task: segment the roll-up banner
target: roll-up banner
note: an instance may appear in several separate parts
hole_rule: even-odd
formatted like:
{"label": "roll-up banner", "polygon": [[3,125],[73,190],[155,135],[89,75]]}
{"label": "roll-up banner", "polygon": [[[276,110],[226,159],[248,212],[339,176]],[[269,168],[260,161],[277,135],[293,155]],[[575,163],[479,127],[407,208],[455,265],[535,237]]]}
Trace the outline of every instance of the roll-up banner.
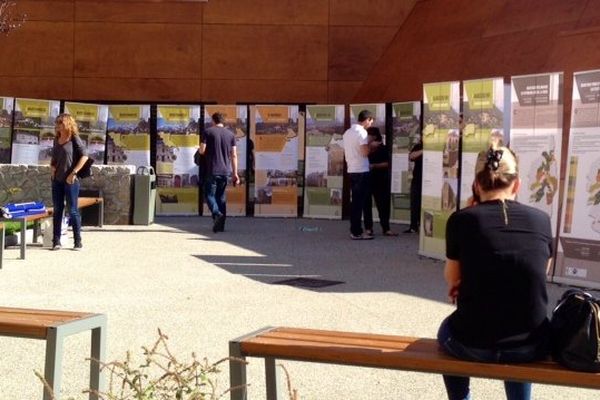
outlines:
{"label": "roll-up banner", "polygon": [[412,177],[412,168],[414,163],[409,162],[408,154],[413,145],[417,143],[420,139],[421,129],[421,102],[402,102],[392,104],[392,116],[393,138],[391,170],[391,220],[395,222],[401,222],[406,223],[410,218],[410,189]]}
{"label": "roll-up banner", "polygon": [[156,165],[157,185],[156,211],[157,215],[198,215],[198,205],[198,168],[194,162],[194,154],[198,148],[199,142],[199,129],[200,107],[187,105],[157,105]]}
{"label": "roll-up banner", "polygon": [[[235,134],[236,142],[236,148],[238,163],[238,174],[240,179],[240,183],[234,187],[229,180],[226,188],[227,204],[227,216],[246,216],[246,171],[248,167],[247,153],[248,143],[247,124],[248,126],[247,106],[237,105],[206,105],[204,108],[204,128],[208,129],[212,124],[211,116],[218,111],[225,116],[225,121],[224,126]],[[204,215],[210,215],[208,208],[204,204]]]}
{"label": "roll-up banner", "polygon": [[10,163],[11,134],[14,99],[9,97],[0,97],[0,163]]}
{"label": "roll-up banner", "polygon": [[519,171],[522,183],[517,199],[521,203],[529,205],[544,211],[551,217],[553,234],[557,229],[558,225],[559,177],[561,161],[563,110],[563,73],[546,73],[542,74],[512,77],[510,147],[517,154],[519,165]]}
{"label": "roll-up banner", "polygon": [[276,105],[259,105],[251,107],[250,134],[254,143],[255,157],[255,199],[254,216],[283,217],[297,217],[298,199],[297,179],[299,159],[299,136],[305,133],[300,131],[298,106]]}
{"label": "roll-up banner", "polygon": [[459,142],[460,94],[460,82],[446,82],[444,83],[433,83],[424,85],[423,132],[422,136],[424,149],[423,158],[423,170],[421,222],[419,248],[419,254],[430,257],[441,259],[445,259],[445,229],[448,218],[457,208]]}
{"label": "roll-up banner", "polygon": [[142,166],[150,166],[150,105],[109,105],[109,111],[107,129],[107,163],[112,164]]}
{"label": "roll-up banner", "polygon": [[25,99],[16,99],[15,103],[14,118],[14,129],[12,137],[12,155],[11,159],[13,164],[50,164],[51,153],[55,136],[55,118],[59,115],[60,107],[60,102],[56,101]]}
{"label": "roll-up banner", "polygon": [[103,164],[104,162],[106,142],[106,133],[108,114],[108,106],[103,105],[65,102],[65,112],[72,115],[78,124],[79,135],[88,151],[88,156],[93,159],[96,165]]}
{"label": "roll-up banner", "polygon": [[486,79],[463,81],[463,120],[462,143],[461,186],[460,207],[465,208],[472,197],[472,186],[475,174],[475,165],[479,152],[485,150],[493,143],[499,146],[507,145],[504,129],[504,111],[505,89],[503,77]]}
{"label": "roll-up banner", "polygon": [[600,70],[581,72],[574,73],[572,100],[571,121],[565,190],[563,201],[562,222],[559,234],[557,258],[555,269],[554,281],[564,283],[588,287],[600,288]]}
{"label": "roll-up banner", "polygon": [[343,139],[345,116],[345,105],[315,105],[307,106],[306,117],[306,145],[305,178],[304,217],[341,219],[344,159]]}

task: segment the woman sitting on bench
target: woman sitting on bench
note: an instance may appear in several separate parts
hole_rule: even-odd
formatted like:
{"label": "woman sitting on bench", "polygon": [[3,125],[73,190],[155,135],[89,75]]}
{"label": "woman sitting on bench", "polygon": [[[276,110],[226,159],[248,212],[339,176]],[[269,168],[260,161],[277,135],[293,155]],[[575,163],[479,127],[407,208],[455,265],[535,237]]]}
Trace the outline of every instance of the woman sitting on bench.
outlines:
{"label": "woman sitting on bench", "polygon": [[[446,234],[446,264],[444,273],[449,289],[450,300],[458,307],[440,326],[437,339],[446,352],[457,358],[479,362],[514,363],[535,361],[545,357],[549,349],[549,323],[547,316],[546,272],[552,252],[552,236],[550,220],[547,214],[534,208],[518,203],[515,198],[520,186],[516,156],[506,147],[492,148],[479,154],[476,166],[475,190],[481,201],[477,205],[455,212],[448,220]],[[468,377],[443,376],[449,400],[470,399]],[[505,381],[505,391],[508,400],[525,400],[531,397],[531,383]]]}

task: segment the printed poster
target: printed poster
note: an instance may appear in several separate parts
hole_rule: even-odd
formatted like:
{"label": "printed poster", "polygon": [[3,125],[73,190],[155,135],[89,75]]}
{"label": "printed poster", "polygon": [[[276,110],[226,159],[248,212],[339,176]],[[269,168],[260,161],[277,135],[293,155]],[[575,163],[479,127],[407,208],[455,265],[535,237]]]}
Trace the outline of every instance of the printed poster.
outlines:
{"label": "printed poster", "polygon": [[[225,121],[224,126],[233,132],[236,138],[236,147],[238,163],[238,174],[240,179],[240,183],[234,187],[229,180],[226,190],[227,202],[227,216],[246,216],[247,183],[246,181],[248,165],[253,165],[253,152],[251,147],[250,159],[247,158],[248,140],[248,127],[247,106],[227,105],[206,105],[204,108],[204,130],[212,126],[211,116],[216,112],[222,113],[225,117]],[[204,215],[212,215],[205,204],[204,209]]]}
{"label": "printed poster", "polygon": [[108,110],[107,143],[107,164],[128,165],[133,165],[137,167],[150,165],[150,105],[109,105]]}
{"label": "printed poster", "polygon": [[194,162],[194,154],[198,148],[199,142],[199,129],[200,107],[184,105],[157,105],[156,167],[157,190],[156,205],[156,215],[198,215],[199,194],[198,187],[198,168]]}
{"label": "printed poster", "polygon": [[391,167],[391,221],[406,223],[410,221],[410,190],[412,178],[412,171],[414,163],[409,161],[408,155],[412,147],[420,141],[421,131],[421,102],[392,103],[392,121],[393,137]]}
{"label": "printed poster", "polygon": [[559,233],[554,281],[587,287],[600,288],[600,70],[581,72],[574,73],[573,86],[570,134],[562,215],[562,222]]}
{"label": "printed poster", "polygon": [[56,101],[25,99],[16,99],[15,103],[12,154],[11,160],[13,164],[49,164],[51,159],[51,155],[55,134],[55,119],[59,115],[60,107],[60,102]]}
{"label": "printed poster", "polygon": [[0,97],[0,163],[10,163],[11,136],[11,132],[13,113],[14,99],[7,97]]}
{"label": "printed poster", "polygon": [[306,143],[304,217],[341,219],[344,158],[343,140],[345,113],[345,105],[316,105],[307,107],[306,116]]}
{"label": "printed poster", "polygon": [[504,129],[504,93],[505,89],[503,77],[486,79],[463,81],[463,111],[461,176],[460,207],[465,208],[472,198],[472,186],[475,176],[475,167],[478,155],[481,151],[485,151],[494,142],[498,147],[507,145]]}
{"label": "printed poster", "polygon": [[522,181],[521,188],[518,195],[518,201],[546,212],[551,218],[553,234],[558,226],[558,209],[562,138],[563,112],[563,73],[547,73],[542,74],[512,77],[511,94],[511,119],[510,148],[518,155],[520,177]]}
{"label": "printed poster", "polygon": [[460,82],[446,82],[444,83],[433,83],[424,85],[423,131],[422,135],[424,148],[423,163],[422,202],[419,254],[430,257],[441,259],[445,259],[445,238],[446,224],[449,217],[457,208],[459,143],[460,95]]}
{"label": "printed poster", "polygon": [[255,201],[254,216],[281,217],[297,217],[298,199],[298,187],[297,183],[299,160],[299,139],[300,131],[298,106],[261,105],[251,107],[251,137],[254,141],[255,159]]}
{"label": "printed poster", "polygon": [[75,119],[78,125],[79,135],[88,152],[88,156],[93,159],[96,165],[103,164],[105,155],[107,122],[108,116],[108,106],[104,105],[89,104],[65,102],[65,112],[72,115]]}

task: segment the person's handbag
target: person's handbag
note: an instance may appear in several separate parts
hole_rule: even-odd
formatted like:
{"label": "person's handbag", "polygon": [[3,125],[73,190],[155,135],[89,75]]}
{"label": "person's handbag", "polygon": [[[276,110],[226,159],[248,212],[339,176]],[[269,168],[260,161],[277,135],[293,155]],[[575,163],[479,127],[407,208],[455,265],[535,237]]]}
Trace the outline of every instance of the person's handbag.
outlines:
{"label": "person's handbag", "polygon": [[587,292],[577,289],[570,289],[563,294],[552,314],[551,324],[552,330],[552,350],[554,359],[565,367],[575,370],[589,372],[600,372],[600,301]]}
{"label": "person's handbag", "polygon": [[[91,167],[94,162],[92,158],[88,156],[88,158],[84,164],[79,170],[76,174],[77,177],[81,179],[89,177],[92,175],[92,171]],[[79,160],[83,156],[83,152],[74,137],[73,135],[71,139],[73,145],[75,160]]]}

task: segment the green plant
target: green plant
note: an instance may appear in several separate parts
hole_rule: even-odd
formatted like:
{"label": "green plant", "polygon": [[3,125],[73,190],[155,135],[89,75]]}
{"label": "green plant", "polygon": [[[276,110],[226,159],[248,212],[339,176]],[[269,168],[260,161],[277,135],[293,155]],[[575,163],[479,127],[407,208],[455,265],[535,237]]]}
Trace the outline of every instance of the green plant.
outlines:
{"label": "green plant", "polygon": [[[5,231],[5,235],[12,235],[17,233],[21,231],[21,223],[19,222],[5,221],[4,223],[3,221]],[[33,222],[28,222],[25,229],[29,229],[33,227]]]}
{"label": "green plant", "polygon": [[[142,347],[145,360],[142,364],[138,365],[132,360],[131,354],[128,350],[124,361],[116,361],[105,363],[99,362],[102,370],[108,374],[108,385],[107,392],[97,393],[100,399],[105,400],[216,400],[226,395],[232,388],[219,393],[217,378],[220,371],[219,365],[232,359],[227,357],[211,364],[204,358],[201,362],[193,352],[189,361],[179,361],[169,349],[167,343],[168,337],[158,329],[159,337],[151,348]],[[34,371],[37,377],[41,379],[47,392],[52,392],[40,373]],[[245,360],[235,360],[245,364]],[[88,389],[82,393],[91,393]],[[51,399],[56,398],[51,394]]]}

